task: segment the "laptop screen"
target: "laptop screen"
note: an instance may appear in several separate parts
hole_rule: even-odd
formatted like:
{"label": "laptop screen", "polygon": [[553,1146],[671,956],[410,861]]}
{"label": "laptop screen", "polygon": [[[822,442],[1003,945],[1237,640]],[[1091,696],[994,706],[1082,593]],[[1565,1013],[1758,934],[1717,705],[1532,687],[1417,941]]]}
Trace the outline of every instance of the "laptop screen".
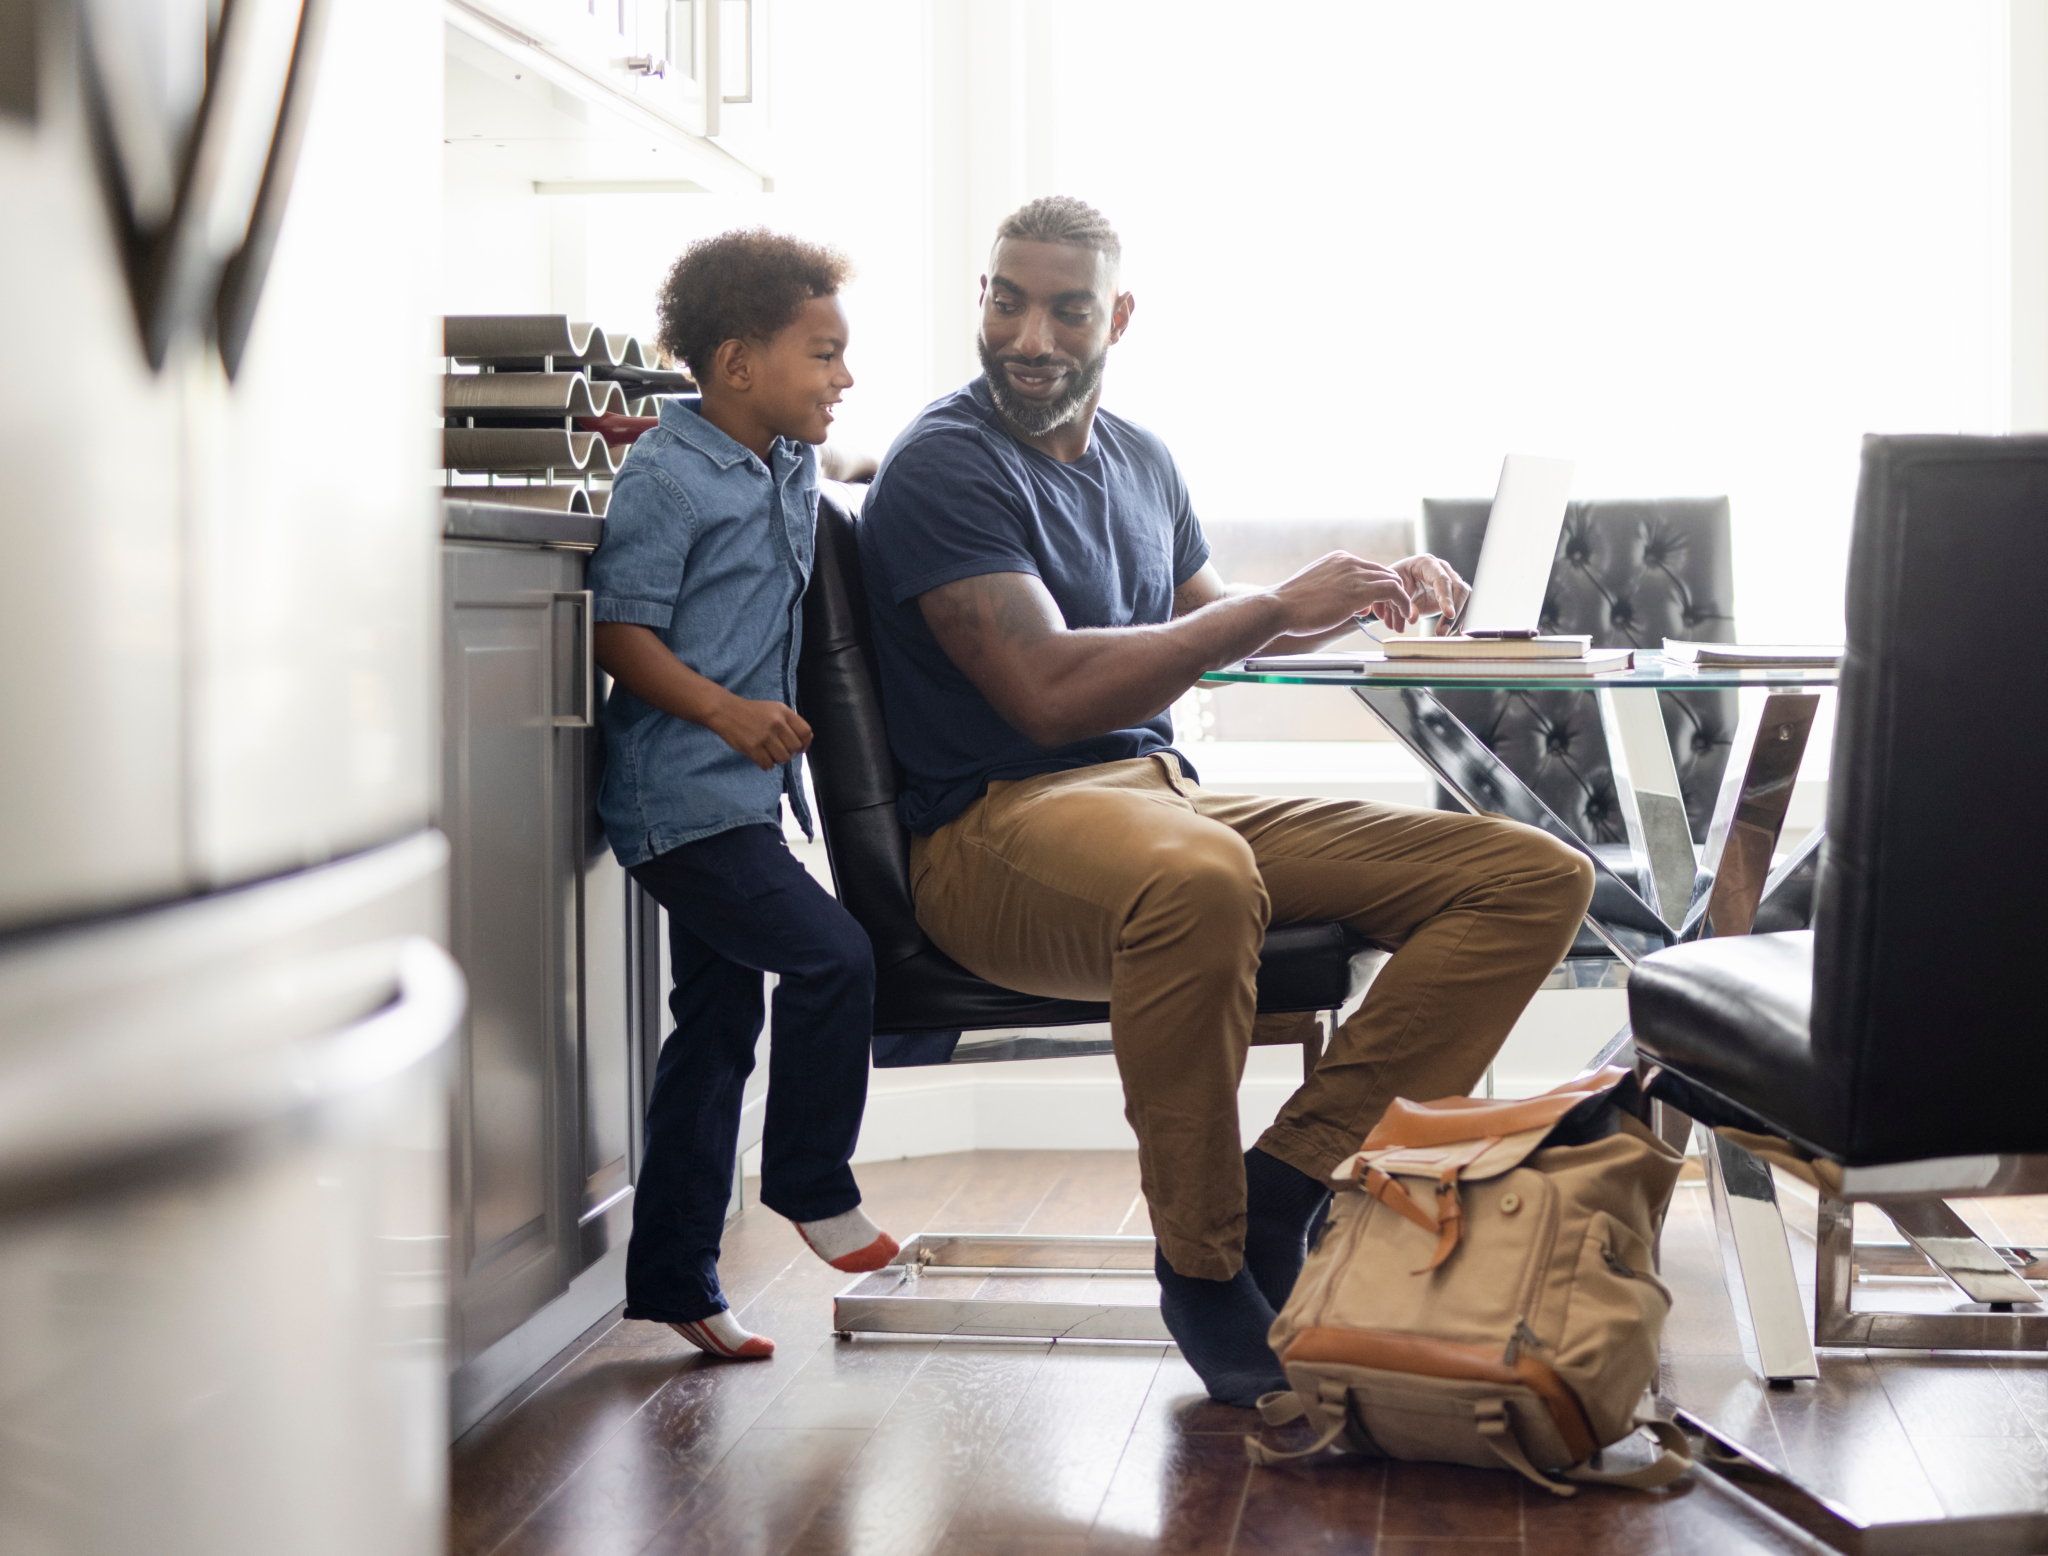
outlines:
{"label": "laptop screen", "polygon": [[1537,629],[1548,580],[1559,542],[1574,468],[1571,461],[1510,454],[1505,458],[1472,582],[1473,592],[1459,626],[1461,631]]}

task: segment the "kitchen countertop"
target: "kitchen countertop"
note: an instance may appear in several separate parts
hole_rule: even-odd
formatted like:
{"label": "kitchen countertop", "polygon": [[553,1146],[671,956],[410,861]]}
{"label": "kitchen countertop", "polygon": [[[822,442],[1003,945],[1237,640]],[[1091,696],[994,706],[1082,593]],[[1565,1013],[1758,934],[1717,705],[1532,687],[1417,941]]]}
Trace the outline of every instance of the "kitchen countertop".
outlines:
{"label": "kitchen countertop", "polygon": [[603,535],[603,519],[586,513],[569,513],[531,507],[481,501],[446,499],[442,505],[444,519],[443,534],[445,538],[545,545],[592,551]]}

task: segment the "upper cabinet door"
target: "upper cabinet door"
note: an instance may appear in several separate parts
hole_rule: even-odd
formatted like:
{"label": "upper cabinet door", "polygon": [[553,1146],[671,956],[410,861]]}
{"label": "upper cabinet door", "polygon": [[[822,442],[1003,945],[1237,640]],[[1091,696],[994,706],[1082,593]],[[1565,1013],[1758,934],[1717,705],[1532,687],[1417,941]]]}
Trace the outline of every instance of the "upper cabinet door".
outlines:
{"label": "upper cabinet door", "polygon": [[597,186],[612,191],[750,193],[767,187],[759,154],[766,150],[768,0],[447,0],[446,141],[451,164],[530,181],[543,193],[575,193]]}

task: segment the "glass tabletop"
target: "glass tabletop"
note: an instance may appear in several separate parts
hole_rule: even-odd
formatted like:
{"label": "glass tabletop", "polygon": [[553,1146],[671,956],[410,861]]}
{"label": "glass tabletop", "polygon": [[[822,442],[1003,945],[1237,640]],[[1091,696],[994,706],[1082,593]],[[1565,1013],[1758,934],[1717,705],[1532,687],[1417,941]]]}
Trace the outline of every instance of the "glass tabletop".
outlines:
{"label": "glass tabletop", "polygon": [[1641,689],[1676,691],[1759,687],[1782,688],[1823,688],[1836,686],[1840,668],[1718,668],[1673,661],[1654,651],[1637,651],[1632,670],[1592,676],[1516,675],[1511,667],[1479,674],[1464,672],[1450,674],[1417,661],[1374,671],[1248,670],[1239,664],[1204,675],[1203,682],[1400,688],[1558,690]]}

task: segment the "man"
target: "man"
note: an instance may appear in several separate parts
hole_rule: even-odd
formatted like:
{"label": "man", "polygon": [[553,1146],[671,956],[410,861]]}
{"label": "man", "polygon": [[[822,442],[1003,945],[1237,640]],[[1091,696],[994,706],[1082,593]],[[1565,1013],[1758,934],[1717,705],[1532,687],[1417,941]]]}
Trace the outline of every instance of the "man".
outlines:
{"label": "man", "polygon": [[[867,502],[860,536],[892,744],[908,778],[902,801],[918,920],[937,945],[977,974],[1019,991],[1110,1001],[1113,1040],[1160,1252],[1155,1262],[1167,1325],[1215,1398],[1242,1405],[1285,1383],[1265,1334],[1299,1271],[1328,1170],[1355,1148],[1395,1095],[1430,1098],[1470,1091],[1540,981],[1567,949],[1591,896],[1589,861],[1553,839],[1506,821],[1361,803],[1209,795],[1170,744],[1169,706],[1205,672],[1254,652],[1306,650],[1348,630],[1367,611],[1399,630],[1418,614],[1455,607],[1468,591],[1444,563],[1423,555],[1387,567],[1335,552],[1273,588],[1229,588],[1216,574],[1176,465],[1159,439],[1098,407],[1106,355],[1127,329],[1135,299],[1118,289],[1120,242],[1100,212],[1053,196],[1029,203],[1001,225],[982,293],[981,380],[927,408],[887,455]],[[1337,919],[1395,950],[1363,1008],[1342,1025],[1318,1067],[1252,1150],[1239,1155],[1236,1092],[1254,1022],[1254,977],[1267,924]],[[1275,438],[1274,459],[1308,457]]]}

